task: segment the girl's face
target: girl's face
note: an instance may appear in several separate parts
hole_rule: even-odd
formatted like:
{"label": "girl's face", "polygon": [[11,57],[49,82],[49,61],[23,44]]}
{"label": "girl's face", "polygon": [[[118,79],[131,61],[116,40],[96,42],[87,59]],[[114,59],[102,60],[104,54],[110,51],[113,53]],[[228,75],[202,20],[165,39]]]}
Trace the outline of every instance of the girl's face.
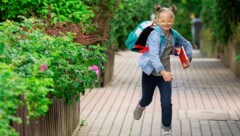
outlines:
{"label": "girl's face", "polygon": [[171,29],[174,23],[174,18],[172,13],[170,12],[163,12],[159,14],[159,17],[157,21],[159,25],[163,30],[168,31]]}

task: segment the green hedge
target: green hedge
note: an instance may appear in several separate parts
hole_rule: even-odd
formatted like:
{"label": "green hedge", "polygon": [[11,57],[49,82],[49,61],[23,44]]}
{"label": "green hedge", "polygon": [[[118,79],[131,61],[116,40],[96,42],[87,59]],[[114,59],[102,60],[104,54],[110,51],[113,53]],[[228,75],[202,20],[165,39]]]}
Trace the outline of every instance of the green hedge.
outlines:
{"label": "green hedge", "polygon": [[89,23],[89,19],[91,19],[94,15],[92,10],[80,0],[57,0],[59,1],[51,0],[1,0],[0,3],[1,18],[0,19],[4,21],[4,20],[9,19],[14,20],[12,19],[18,20],[18,16],[20,15],[28,17],[35,16],[42,19],[50,21],[51,23],[62,22],[78,23],[80,22]]}
{"label": "green hedge", "polygon": [[202,17],[206,28],[211,28],[212,32],[212,39],[214,42],[219,41],[224,44],[228,42],[229,38],[234,34],[234,31],[236,31],[240,20],[240,9],[239,11],[240,5],[240,1],[238,0],[212,0],[214,1],[203,0],[202,2],[203,6],[202,13]]}
{"label": "green hedge", "polygon": [[18,106],[22,105],[22,103],[19,98],[19,97],[22,93],[22,90],[24,90],[23,80],[18,76],[18,74],[13,71],[13,66],[0,62],[0,107],[0,135],[5,136],[12,136],[17,135],[16,131],[9,125],[11,122],[11,121],[15,121],[16,122],[21,123],[21,119],[15,116],[15,111],[17,110]]}
{"label": "green hedge", "polygon": [[14,132],[9,125],[9,121],[15,121],[16,119],[14,116],[16,109],[21,103],[18,98],[21,93],[25,98],[29,115],[27,116],[30,118],[35,118],[45,114],[48,110],[48,106],[52,103],[52,97],[63,99],[66,103],[70,104],[74,101],[79,99],[79,95],[84,93],[87,88],[92,88],[94,84],[98,82],[98,76],[95,71],[90,69],[90,66],[96,65],[102,68],[102,62],[106,60],[105,47],[97,45],[91,45],[87,48],[86,46],[82,46],[78,43],[73,43],[73,36],[69,34],[58,37],[50,36],[44,33],[44,24],[34,18],[28,19],[24,18],[22,23],[7,21],[0,23],[0,66],[1,64],[0,73],[0,96],[1,100],[0,103],[1,107],[0,112],[0,122],[4,122],[2,127],[7,129],[0,129],[0,135],[6,135],[4,136],[12,135]]}

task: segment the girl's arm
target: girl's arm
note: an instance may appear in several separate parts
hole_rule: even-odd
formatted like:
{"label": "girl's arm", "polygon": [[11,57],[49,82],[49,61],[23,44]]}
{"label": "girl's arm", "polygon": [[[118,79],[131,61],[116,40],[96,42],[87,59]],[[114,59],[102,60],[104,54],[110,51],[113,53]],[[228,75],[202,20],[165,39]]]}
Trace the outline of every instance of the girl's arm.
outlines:
{"label": "girl's arm", "polygon": [[186,55],[190,58],[192,58],[192,47],[191,43],[179,34],[179,38],[177,44],[178,48],[179,46],[183,46],[186,52]]}

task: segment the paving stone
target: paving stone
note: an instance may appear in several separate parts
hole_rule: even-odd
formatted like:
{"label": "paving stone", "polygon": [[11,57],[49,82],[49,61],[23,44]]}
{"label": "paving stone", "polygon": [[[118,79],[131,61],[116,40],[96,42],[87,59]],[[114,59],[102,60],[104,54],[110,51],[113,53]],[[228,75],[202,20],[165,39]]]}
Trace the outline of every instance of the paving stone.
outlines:
{"label": "paving stone", "polygon": [[207,120],[231,120],[231,117],[228,111],[220,110],[188,110],[187,113],[187,117],[190,119]]}
{"label": "paving stone", "polygon": [[210,128],[212,132],[212,135],[215,136],[222,136],[222,134],[219,126],[217,121],[209,121]]}

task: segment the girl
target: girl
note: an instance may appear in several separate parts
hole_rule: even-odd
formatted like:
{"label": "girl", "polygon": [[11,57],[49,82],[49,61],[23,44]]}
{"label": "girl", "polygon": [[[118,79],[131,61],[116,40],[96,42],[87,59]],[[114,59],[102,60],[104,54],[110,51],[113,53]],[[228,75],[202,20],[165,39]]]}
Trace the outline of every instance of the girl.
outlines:
{"label": "girl", "polygon": [[[149,52],[143,53],[139,61],[139,65],[142,70],[142,96],[136,107],[134,111],[134,118],[138,121],[141,117],[142,113],[146,106],[147,106],[151,103],[155,88],[158,87],[160,91],[160,99],[161,103],[162,115],[162,123],[163,135],[171,135],[172,109],[171,97],[172,89],[171,82],[173,79],[173,75],[171,74],[170,59],[170,55],[173,54],[173,48],[179,48],[183,46],[190,61],[192,56],[192,46],[189,41],[184,38],[178,33],[172,29],[174,22],[174,13],[176,10],[175,6],[168,7],[170,8],[158,6],[156,6],[157,15],[155,21],[156,26],[152,27],[155,29],[149,34],[147,41],[147,45],[149,48]],[[185,67],[189,67],[189,61],[185,66]]]}

